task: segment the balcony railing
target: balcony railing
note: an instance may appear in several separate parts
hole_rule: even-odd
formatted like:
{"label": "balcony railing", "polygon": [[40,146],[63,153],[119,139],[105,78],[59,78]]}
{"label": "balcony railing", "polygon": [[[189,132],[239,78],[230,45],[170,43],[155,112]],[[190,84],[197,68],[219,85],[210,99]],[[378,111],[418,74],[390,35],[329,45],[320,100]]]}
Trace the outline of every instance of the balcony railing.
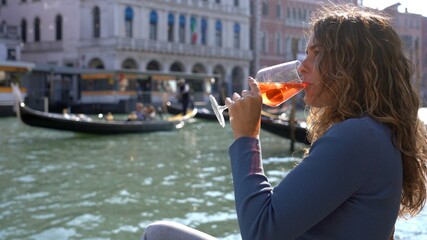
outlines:
{"label": "balcony railing", "polygon": [[101,39],[81,40],[80,43],[80,47],[84,48],[91,47],[104,47],[113,48],[119,50],[126,50],[159,53],[168,53],[180,55],[203,57],[209,57],[233,59],[246,60],[252,60],[253,56],[252,51],[248,50],[229,48],[216,47],[200,45],[196,45],[185,43],[168,42],[139,39],[125,38],[116,37],[116,38]]}
{"label": "balcony railing", "polygon": [[[249,15],[249,9],[240,7],[236,7],[234,6],[215,3],[212,1],[210,2],[198,0],[162,0],[163,2],[168,3],[177,3],[182,5],[184,4],[192,8],[200,8],[204,10],[213,11],[217,11],[221,13],[222,14],[232,14],[245,15]],[[156,0],[154,1],[158,1],[160,0]]]}
{"label": "balcony railing", "polygon": [[23,52],[47,52],[58,51],[62,51],[64,50],[62,41],[45,41],[41,42],[30,42],[24,43],[23,48]]}

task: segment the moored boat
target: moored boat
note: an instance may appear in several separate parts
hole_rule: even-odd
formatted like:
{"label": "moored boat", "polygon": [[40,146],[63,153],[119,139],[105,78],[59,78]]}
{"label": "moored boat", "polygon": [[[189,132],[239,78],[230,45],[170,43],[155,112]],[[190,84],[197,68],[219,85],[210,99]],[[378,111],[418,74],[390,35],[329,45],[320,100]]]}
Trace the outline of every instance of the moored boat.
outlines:
{"label": "moored boat", "polygon": [[160,131],[171,131],[182,127],[183,123],[194,117],[196,113],[196,110],[190,112],[184,116],[178,115],[160,120],[134,121],[121,120],[123,121],[114,120],[110,121],[104,120],[91,119],[86,117],[82,117],[78,115],[63,114],[44,112],[32,109],[27,106],[21,101],[17,107],[17,116],[22,122],[30,126],[37,127],[59,130],[93,134],[112,134],[135,133],[142,133]]}
{"label": "moored boat", "polygon": [[[263,116],[261,120],[261,128],[264,130],[281,137],[289,139],[292,139],[292,128],[290,125],[289,121],[279,119],[271,118]],[[303,143],[309,145],[310,143],[307,139],[307,129],[303,122],[296,122],[296,126],[294,128],[294,139],[296,142]]]}
{"label": "moored boat", "polygon": [[[282,116],[262,111],[261,128],[266,131],[281,137],[285,138],[292,139],[292,128],[290,125],[288,120],[282,118]],[[294,131],[295,141],[301,143],[309,145],[310,144],[306,137],[307,129],[305,125],[305,122],[297,121],[295,127]],[[207,108],[197,108],[197,112],[195,118],[218,121],[213,111]],[[167,111],[172,114],[178,114],[181,110],[176,105],[169,103],[167,105]],[[229,118],[227,112],[224,112],[224,117],[226,120]]]}
{"label": "moored boat", "polygon": [[14,85],[18,88],[24,98],[27,92],[27,88],[29,83],[22,78],[30,72],[34,66],[33,63],[17,61],[0,61],[0,116],[15,116],[15,97],[13,91],[12,85]]}

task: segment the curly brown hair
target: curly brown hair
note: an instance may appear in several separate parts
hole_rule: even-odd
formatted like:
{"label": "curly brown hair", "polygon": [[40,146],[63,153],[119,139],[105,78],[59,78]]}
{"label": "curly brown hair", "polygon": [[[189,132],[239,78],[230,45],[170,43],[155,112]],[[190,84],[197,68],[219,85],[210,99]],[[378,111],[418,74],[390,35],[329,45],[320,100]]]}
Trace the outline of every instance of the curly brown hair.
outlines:
{"label": "curly brown hair", "polygon": [[405,56],[399,36],[391,26],[389,17],[378,11],[365,9],[351,5],[334,5],[321,8],[313,14],[311,24],[311,31],[313,41],[318,47],[319,53],[316,59],[315,66],[320,75],[322,90],[328,92],[334,99],[330,105],[319,108],[310,108],[308,114],[309,126],[309,138],[312,143],[324,134],[332,124],[351,118],[357,118],[363,115],[368,115],[390,127],[394,135],[394,144],[401,151],[403,159],[403,171],[404,177],[401,198],[401,216],[409,215],[413,216],[419,213],[425,205],[426,197],[427,153],[427,135],[425,125],[418,119],[418,112],[421,102],[418,92],[410,82],[414,67],[410,60]]}

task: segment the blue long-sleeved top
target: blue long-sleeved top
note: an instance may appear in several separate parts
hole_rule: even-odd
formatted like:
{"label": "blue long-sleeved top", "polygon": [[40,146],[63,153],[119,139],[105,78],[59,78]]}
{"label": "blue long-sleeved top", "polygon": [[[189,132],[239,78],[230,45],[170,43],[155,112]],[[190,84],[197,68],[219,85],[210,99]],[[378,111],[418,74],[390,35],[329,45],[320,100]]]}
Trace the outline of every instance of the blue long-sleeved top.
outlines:
{"label": "blue long-sleeved top", "polygon": [[271,186],[263,172],[260,142],[255,138],[243,137],[236,140],[229,148],[232,170],[236,208],[242,239],[270,240],[301,239],[343,239],[350,240],[389,239],[399,211],[403,174],[401,152],[392,144],[392,134],[389,128],[369,117],[364,117],[359,119],[350,119],[334,125],[311,146],[308,156],[285,176],[277,186]]}

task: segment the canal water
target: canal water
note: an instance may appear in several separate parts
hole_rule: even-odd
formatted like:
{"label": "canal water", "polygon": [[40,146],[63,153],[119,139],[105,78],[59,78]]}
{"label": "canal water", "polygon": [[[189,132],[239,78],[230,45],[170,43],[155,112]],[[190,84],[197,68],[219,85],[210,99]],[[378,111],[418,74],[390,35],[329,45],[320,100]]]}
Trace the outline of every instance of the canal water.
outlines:
{"label": "canal water", "polygon": [[[29,239],[33,240],[104,239],[139,239],[145,227],[150,223],[157,220],[173,220],[196,228],[224,240],[240,240],[235,211],[230,166],[227,151],[232,139],[232,134],[228,125],[223,130],[217,122],[196,120],[178,131],[110,136],[100,136],[80,134],[35,128],[27,126],[13,118],[0,118],[0,239],[8,240]],[[272,182],[276,183],[300,160],[301,152],[289,153],[290,141],[262,131],[264,165],[266,173]],[[427,209],[411,220],[399,220],[397,224],[396,239],[427,239]],[[297,145],[294,149],[300,149],[303,145]]]}

